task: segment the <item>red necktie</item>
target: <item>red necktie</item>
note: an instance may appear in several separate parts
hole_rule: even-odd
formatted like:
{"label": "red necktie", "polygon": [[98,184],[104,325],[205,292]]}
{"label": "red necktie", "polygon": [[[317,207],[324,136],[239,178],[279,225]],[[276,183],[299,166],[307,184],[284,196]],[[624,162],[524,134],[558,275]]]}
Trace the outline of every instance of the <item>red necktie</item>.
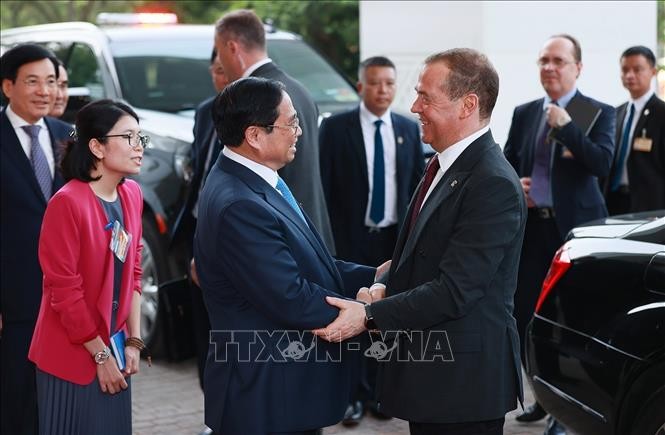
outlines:
{"label": "red necktie", "polygon": [[415,225],[418,216],[426,195],[440,167],[438,155],[434,155],[428,164],[423,182],[418,193],[414,207],[411,214],[409,228],[409,234]]}

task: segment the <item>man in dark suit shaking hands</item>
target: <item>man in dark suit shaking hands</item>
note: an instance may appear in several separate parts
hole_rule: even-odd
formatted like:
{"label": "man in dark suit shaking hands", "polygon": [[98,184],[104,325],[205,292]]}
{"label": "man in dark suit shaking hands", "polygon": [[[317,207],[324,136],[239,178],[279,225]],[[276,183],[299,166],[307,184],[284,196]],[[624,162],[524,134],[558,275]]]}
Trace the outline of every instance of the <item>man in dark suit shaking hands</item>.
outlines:
{"label": "man in dark suit shaking hands", "polygon": [[[377,266],[392,257],[399,227],[404,220],[409,201],[422,175],[424,162],[418,126],[415,122],[390,110],[396,91],[396,66],[386,57],[379,56],[366,59],[359,65],[357,88],[362,100],[357,108],[325,118],[320,126],[319,137],[322,181],[334,236],[337,259]],[[364,405],[378,416],[373,399],[376,374],[376,360],[362,359],[360,381],[344,420],[345,425],[357,424],[362,417]]]}
{"label": "man in dark suit shaking hands", "polygon": [[[522,361],[525,360],[525,340],[527,324],[531,319],[541,288],[552,258],[569,230],[578,225],[607,215],[604,199],[599,188],[598,178],[608,176],[613,155],[615,113],[614,108],[585,96],[577,90],[576,82],[582,70],[582,52],[579,42],[569,34],[554,35],[546,41],[537,60],[541,83],[547,96],[519,106],[515,109],[504,152],[507,159],[519,175],[529,209],[527,224],[519,269],[518,287],[515,297],[515,315],[522,344]],[[527,422],[543,419],[545,411],[536,403],[517,417],[517,421]],[[545,434],[550,435],[563,433],[564,429],[551,419]],[[574,107],[583,108],[580,113],[586,115],[576,119],[570,117]]]}
{"label": "man in dark suit shaking hands", "polygon": [[267,78],[282,82],[299,116],[302,133],[297,142],[297,156],[293,162],[279,171],[280,175],[291,188],[321,235],[328,248],[334,253],[334,243],[321,182],[319,162],[318,125],[318,110],[308,91],[298,82],[282,71],[267,55],[264,26],[258,16],[251,10],[239,10],[223,15],[216,24],[215,47],[227,77],[231,81],[250,76]]}
{"label": "man in dark suit shaking hands", "polygon": [[1,58],[2,89],[9,102],[1,116],[0,162],[1,222],[0,318],[2,371],[0,383],[1,395],[0,434],[37,434],[37,408],[34,364],[26,359],[42,297],[42,274],[37,255],[39,235],[47,201],[65,183],[58,168],[60,149],[72,129],[70,125],[46,116],[54,103],[57,90],[58,64],[54,54],[38,45],[26,44],[9,49]]}
{"label": "man in dark suit shaking hands", "polygon": [[616,148],[611,174],[606,181],[605,187],[608,210],[610,215],[660,209],[665,209],[665,102],[656,96],[651,86],[653,79],[656,75],[655,56],[649,48],[642,46],[636,46],[626,49],[621,57],[621,78],[623,86],[629,91],[630,100],[617,108]]}
{"label": "man in dark suit shaking hands", "polygon": [[505,413],[515,408],[521,393],[518,334],[512,314],[519,256],[526,219],[526,205],[517,175],[504,158],[489,129],[490,118],[499,90],[498,75],[485,55],[470,49],[453,49],[427,57],[416,88],[417,96],[411,110],[419,116],[422,127],[422,139],[438,152],[431,160],[408,209],[406,221],[399,234],[386,286],[378,283],[365,290],[367,306],[361,308],[343,299],[326,298],[342,311],[335,322],[314,332],[333,341],[355,335],[367,329],[380,331],[385,339],[397,330],[396,341],[386,347],[395,349],[380,360],[377,386],[380,411],[407,420],[412,434],[502,434]]}
{"label": "man in dark suit shaking hands", "polygon": [[[296,141],[301,132],[297,115],[290,98],[278,81],[251,77],[232,82],[216,99],[213,106],[214,125],[224,148],[209,174],[200,197],[194,247],[196,266],[211,324],[211,343],[204,375],[205,423],[217,434],[314,434],[318,429],[338,422],[343,416],[349,394],[347,369],[339,347],[317,340],[309,331],[333,321],[339,311],[325,302],[325,296],[355,295],[357,289],[374,279],[377,269],[333,260],[313,224],[277,171],[295,159]],[[348,301],[361,307],[360,302]]]}

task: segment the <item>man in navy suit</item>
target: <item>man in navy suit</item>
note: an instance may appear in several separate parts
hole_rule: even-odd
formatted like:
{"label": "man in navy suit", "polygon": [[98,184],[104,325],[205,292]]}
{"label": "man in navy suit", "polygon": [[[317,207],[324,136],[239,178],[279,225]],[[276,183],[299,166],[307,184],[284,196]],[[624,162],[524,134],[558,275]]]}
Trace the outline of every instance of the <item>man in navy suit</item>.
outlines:
{"label": "man in navy suit", "polygon": [[[422,175],[424,162],[418,127],[415,122],[390,110],[396,88],[396,66],[386,57],[379,56],[366,59],[359,65],[357,88],[362,100],[356,109],[331,116],[322,122],[319,133],[320,155],[322,182],[335,241],[336,257],[348,261],[377,266],[392,257],[399,227],[403,223],[409,201]],[[357,391],[351,392],[354,396],[343,421],[345,425],[357,424],[363,416],[363,407],[367,407],[376,415],[381,416],[373,402],[376,373],[376,360],[363,358]]]}
{"label": "man in navy suit", "polygon": [[499,76],[485,55],[470,49],[452,49],[428,57],[418,79],[416,100],[410,109],[420,117],[423,142],[430,144],[437,154],[432,157],[409,208],[407,220],[401,228],[386,285],[375,284],[369,289],[361,289],[358,295],[368,302],[363,308],[343,299],[327,298],[331,304],[340,308],[340,316],[334,323],[314,332],[335,342],[368,329],[382,332],[376,337],[390,350],[380,353],[378,387],[379,409],[389,415],[408,420],[411,435],[498,435],[503,433],[505,413],[515,408],[522,389],[519,365],[518,337],[512,312],[519,257],[526,218],[526,206],[517,175],[504,158],[490,131],[489,123],[499,90]]}
{"label": "man in navy suit", "polygon": [[215,127],[224,148],[208,177],[200,197],[194,246],[196,266],[211,324],[211,343],[204,375],[205,423],[217,434],[254,434],[279,433],[312,434],[322,427],[337,423],[342,418],[349,395],[348,374],[340,346],[316,340],[309,330],[328,324],[339,312],[325,302],[325,296],[355,295],[356,290],[372,280],[379,269],[333,260],[313,224],[277,171],[295,159],[297,138],[301,133],[298,115],[282,84],[272,80],[251,77],[231,83],[215,100],[212,113]]}
{"label": "man in navy suit", "polygon": [[[546,41],[537,62],[540,69],[540,80],[546,93],[545,97],[519,106],[515,109],[504,152],[505,156],[518,173],[528,205],[528,218],[519,269],[518,287],[515,296],[515,315],[522,345],[521,354],[523,364],[525,360],[524,344],[527,324],[531,319],[542,284],[554,254],[570,229],[585,222],[607,216],[604,200],[598,184],[598,177],[606,177],[609,173],[614,147],[615,108],[584,96],[577,90],[576,81],[582,69],[581,48],[578,41],[570,35],[554,35]],[[588,132],[583,131],[565,110],[576,99],[600,112]],[[516,419],[525,422],[538,420],[546,416],[544,411],[537,403]],[[551,419],[545,434],[564,433],[564,429]]]}
{"label": "man in navy suit", "polygon": [[610,215],[661,209],[665,209],[665,102],[656,96],[652,88],[652,82],[657,73],[654,53],[646,46],[634,46],[625,50],[621,57],[621,77],[623,85],[629,92],[630,100],[617,108],[616,149],[611,173],[605,181],[605,194]]}
{"label": "man in navy suit", "polygon": [[282,71],[267,55],[264,26],[258,16],[251,10],[237,10],[224,15],[216,22],[215,46],[226,75],[230,81],[249,76],[273,79],[283,83],[297,111],[302,132],[297,142],[298,152],[294,162],[280,170],[279,174],[291,188],[321,235],[327,247],[334,253],[334,243],[321,182],[319,162],[318,125],[318,109],[309,93],[304,86]]}
{"label": "man in navy suit", "polygon": [[0,60],[1,68],[2,89],[9,102],[2,112],[0,148],[1,222],[0,321],[1,341],[0,432],[4,434],[37,434],[37,409],[34,365],[27,358],[28,351],[42,296],[42,274],[37,255],[39,234],[47,201],[64,183],[57,164],[60,151],[71,130],[70,125],[46,116],[54,102],[57,90],[58,64],[53,53],[37,45],[28,44],[15,47],[5,53]]}

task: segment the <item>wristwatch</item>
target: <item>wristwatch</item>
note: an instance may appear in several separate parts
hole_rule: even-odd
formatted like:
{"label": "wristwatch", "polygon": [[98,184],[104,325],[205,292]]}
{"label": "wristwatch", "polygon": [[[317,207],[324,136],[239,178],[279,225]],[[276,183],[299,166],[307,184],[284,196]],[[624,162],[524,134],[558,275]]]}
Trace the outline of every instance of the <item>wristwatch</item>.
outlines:
{"label": "wristwatch", "polygon": [[373,314],[372,313],[371,304],[366,304],[364,308],[365,308],[365,326],[368,330],[372,331],[373,330],[377,330],[378,328],[374,320]]}
{"label": "wristwatch", "polygon": [[93,358],[96,364],[101,365],[105,363],[109,358],[111,354],[110,350],[108,346],[105,346],[103,350],[96,353]]}

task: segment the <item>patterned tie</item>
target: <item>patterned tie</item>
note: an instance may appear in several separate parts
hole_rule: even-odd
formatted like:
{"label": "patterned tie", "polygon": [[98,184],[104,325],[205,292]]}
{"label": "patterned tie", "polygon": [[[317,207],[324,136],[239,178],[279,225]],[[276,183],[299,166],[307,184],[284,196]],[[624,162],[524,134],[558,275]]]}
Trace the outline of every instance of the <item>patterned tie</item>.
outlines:
{"label": "patterned tie", "polygon": [[373,182],[372,197],[369,218],[377,225],[384,219],[385,199],[385,180],[384,157],[383,143],[380,129],[383,121],[380,119],[374,122],[376,128],[374,138],[374,153],[373,176]]}
{"label": "patterned tie", "polygon": [[437,173],[440,168],[440,164],[438,154],[435,154],[430,160],[427,167],[423,181],[418,193],[414,207],[411,214],[409,228],[409,234],[415,225],[418,216],[423,204],[426,194],[430,187]]}
{"label": "patterned tie", "polygon": [[625,160],[628,153],[629,145],[629,136],[635,112],[635,106],[631,102],[629,111],[629,115],[623,131],[620,150],[617,162],[613,176],[610,191],[614,192],[620,187],[623,173]]}
{"label": "patterned tie", "polygon": [[280,177],[277,182],[276,189],[281,193],[283,197],[287,202],[297,213],[306,224],[306,220],[292,193],[284,181]]}
{"label": "patterned tie", "polygon": [[36,178],[47,202],[50,198],[52,193],[53,180],[47,159],[40,144],[38,135],[41,127],[37,125],[27,125],[20,127],[31,137],[31,147],[30,158]]}
{"label": "patterned tie", "polygon": [[[552,144],[548,138],[550,127],[547,122],[546,115],[544,112],[542,117],[540,134],[537,139],[534,158],[534,163],[531,176],[532,180],[531,189],[529,195],[537,206],[551,206],[552,204],[550,189],[551,165]],[[555,100],[551,104],[558,105]]]}

